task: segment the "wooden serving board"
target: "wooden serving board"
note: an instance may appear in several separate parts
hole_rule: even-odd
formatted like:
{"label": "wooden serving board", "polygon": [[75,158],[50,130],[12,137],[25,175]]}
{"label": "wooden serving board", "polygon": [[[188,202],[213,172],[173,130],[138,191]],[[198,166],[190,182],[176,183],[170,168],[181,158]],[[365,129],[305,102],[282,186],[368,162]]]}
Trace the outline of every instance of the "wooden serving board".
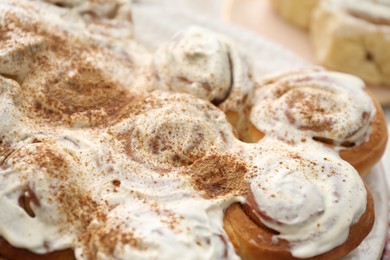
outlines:
{"label": "wooden serving board", "polygon": [[[273,12],[268,0],[228,0],[224,9],[223,19],[227,21],[239,25],[264,36],[278,44],[286,49],[290,50],[305,60],[313,64],[319,64],[315,58],[313,49],[309,40],[308,32],[286,22],[280,17]],[[381,103],[383,105],[390,105],[390,86],[374,86],[370,85],[368,86]]]}

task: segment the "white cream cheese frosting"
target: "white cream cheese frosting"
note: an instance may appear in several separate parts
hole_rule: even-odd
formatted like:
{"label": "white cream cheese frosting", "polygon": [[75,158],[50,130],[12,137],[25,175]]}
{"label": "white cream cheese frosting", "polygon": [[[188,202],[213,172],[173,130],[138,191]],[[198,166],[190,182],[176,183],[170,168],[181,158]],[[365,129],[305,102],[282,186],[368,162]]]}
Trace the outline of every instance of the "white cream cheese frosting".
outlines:
{"label": "white cream cheese frosting", "polygon": [[[152,67],[156,75],[156,88],[188,93],[203,99],[211,101],[217,104],[225,102],[231,99],[241,100],[248,97],[253,90],[253,84],[250,65],[242,50],[226,37],[204,28],[193,26],[182,32],[176,34],[170,42],[161,45],[154,55]],[[236,101],[232,103],[230,109],[237,105]]]}
{"label": "white cream cheese frosting", "polygon": [[[234,202],[243,201],[242,192],[233,193],[229,190],[221,194],[206,196],[208,186],[194,172],[189,161],[202,158],[219,150],[222,158],[229,148],[215,144],[235,141],[229,124],[223,120],[223,113],[208,103],[189,96],[156,93],[147,98],[151,106],[131,108],[141,119],[144,112],[151,118],[176,106],[178,102],[198,107],[197,112],[192,107],[180,109],[181,116],[189,126],[197,124],[200,135],[195,135],[181,144],[181,138],[176,139],[177,143],[165,143],[168,152],[175,153],[191,146],[188,156],[178,168],[174,157],[161,150],[155,155],[153,146],[148,154],[150,144],[141,141],[136,151],[144,161],[134,160],[134,156],[123,151],[121,146],[128,145],[139,136],[129,136],[114,130],[125,128],[127,120],[137,121],[137,117],[119,119],[116,125],[105,133],[97,129],[78,129],[56,128],[47,129],[37,126],[29,142],[22,143],[8,154],[2,163],[0,182],[1,186],[0,199],[4,208],[0,216],[0,234],[10,243],[15,246],[25,248],[37,253],[43,253],[68,248],[73,248],[78,259],[95,258],[99,259],[126,258],[149,259],[170,259],[185,254],[187,259],[236,259],[237,256],[223,229],[223,210]],[[151,162],[160,154],[161,167],[165,166],[164,170],[157,169]],[[175,121],[165,120],[164,124],[178,134]],[[168,132],[155,132],[155,137],[165,139],[164,135],[173,135]],[[220,141],[208,140],[220,135]],[[195,115],[192,119],[186,115]]]}
{"label": "white cream cheese frosting", "polygon": [[[210,102],[187,94],[164,91],[147,92],[149,80],[145,71],[153,57],[125,35],[119,40],[118,35],[104,34],[90,26],[89,22],[73,9],[91,1],[56,1],[59,6],[29,1],[3,1],[0,5],[0,33],[5,36],[0,48],[0,117],[3,122],[0,126],[0,236],[12,245],[40,254],[68,248],[73,249],[77,259],[176,259],[239,259],[223,227],[224,210],[235,202],[245,203],[249,186],[261,210],[286,225],[263,222],[281,233],[280,237],[290,242],[294,256],[309,256],[334,248],[345,240],[348,229],[363,213],[367,202],[361,180],[357,173],[330,151],[314,143],[291,146],[271,135],[258,144],[245,144],[236,139],[224,113]],[[194,47],[194,54],[211,69],[215,78],[205,72],[183,75],[217,80],[208,83],[223,86],[204,96],[210,101],[231,93],[219,107],[233,103],[237,112],[248,102],[253,86],[249,66],[232,44],[221,36],[213,34],[208,39],[203,29],[190,29],[188,39],[181,43],[181,50]],[[290,233],[297,226],[309,229],[313,224],[312,215],[319,211],[323,232]],[[324,152],[329,161],[324,167],[332,176],[322,178],[315,174],[302,176],[304,170],[322,171],[321,165]],[[349,207],[352,199],[355,205],[336,224],[327,226],[340,206]],[[269,181],[275,182],[268,185],[280,196],[281,200],[267,199],[270,195],[259,190],[259,185]],[[302,200],[308,202],[298,216],[280,215],[284,202],[296,212],[300,210]],[[292,193],[291,188],[281,190],[277,184],[303,186],[301,193]],[[351,112],[351,118],[371,105],[361,98],[363,108],[354,107],[358,112]],[[330,201],[335,196],[328,191],[340,190],[343,195],[337,203]],[[287,157],[290,170],[281,165],[274,165],[273,157],[282,162]],[[344,82],[345,77],[332,74],[337,82]],[[340,181],[339,171],[348,172],[343,178],[347,183]],[[293,120],[305,122],[298,111]],[[303,158],[303,164],[298,164],[296,154]],[[329,90],[320,84],[318,91]],[[334,234],[340,238],[329,243]],[[275,168],[281,171],[280,175],[273,174]],[[183,70],[191,66],[184,61]],[[306,198],[309,192],[315,194],[312,198]],[[356,189],[351,193],[345,192],[352,187]],[[311,162],[318,162],[318,166],[311,166]],[[188,42],[193,37],[200,41]],[[230,69],[227,76],[224,69]]]}
{"label": "white cream cheese frosting", "polygon": [[217,100],[223,100],[228,96],[232,83],[231,59],[229,53],[229,47],[227,43],[223,41],[214,33],[198,27],[193,27],[188,30],[175,36],[167,45],[160,47],[154,57],[154,62],[157,73],[160,80],[158,83],[162,83],[164,87],[174,91],[188,93],[210,101]]}
{"label": "white cream cheese frosting", "polygon": [[78,15],[71,12],[67,12],[61,8],[39,2],[21,1],[7,1],[0,4],[0,10],[1,14],[0,25],[4,33],[4,39],[0,54],[0,73],[4,76],[16,80],[22,88],[24,97],[20,99],[19,106],[31,114],[38,112],[40,118],[46,118],[48,113],[53,117],[52,113],[56,115],[57,121],[65,121],[73,125],[81,126],[98,125],[104,123],[104,119],[117,112],[124,105],[125,93],[128,88],[134,92],[141,92],[147,90],[141,88],[144,77],[143,67],[150,57],[147,51],[132,40],[124,36],[121,40],[109,35],[102,35],[91,29]]}
{"label": "white cream cheese frosting", "polygon": [[257,90],[253,108],[251,112],[250,119],[254,126],[265,133],[274,134],[280,137],[286,136],[286,133],[291,132],[290,136],[294,136],[295,142],[312,138],[322,141],[332,143],[339,147],[359,144],[365,141],[368,135],[370,123],[376,111],[370,98],[364,91],[364,82],[358,78],[347,74],[317,70],[308,70],[306,72],[297,70],[297,73],[283,74],[264,80],[264,86]]}
{"label": "white cream cheese frosting", "polygon": [[109,132],[115,133],[116,137],[122,144],[117,146],[122,148],[124,153],[128,154],[133,160],[148,165],[152,168],[157,168],[164,169],[165,167],[190,165],[197,159],[202,157],[211,152],[220,152],[227,151],[234,139],[232,131],[223,113],[216,113],[213,105],[207,102],[201,102],[196,98],[192,98],[177,96],[160,91],[154,92],[154,98],[148,98],[144,101],[142,113],[133,111],[128,112],[124,110],[123,114],[127,119],[109,128]]}
{"label": "white cream cheese frosting", "polygon": [[[157,259],[171,259],[185,254],[187,259],[237,259],[236,254],[223,229],[223,212],[232,202],[245,202],[246,187],[249,183],[260,209],[284,225],[276,225],[265,220],[265,224],[281,233],[279,237],[290,242],[294,256],[302,257],[318,254],[335,247],[344,241],[350,226],[364,213],[366,202],[364,186],[355,170],[328,150],[310,145],[293,147],[272,138],[266,138],[257,145],[241,143],[233,137],[232,131],[222,112],[209,103],[187,95],[157,92],[140,97],[139,101],[129,105],[111,126],[104,131],[94,128],[71,129],[54,127],[47,129],[37,126],[29,142],[22,143],[11,152],[2,163],[0,198],[6,210],[0,215],[1,236],[14,245],[40,253],[72,247],[78,260],[93,257],[99,259],[122,258]],[[315,212],[320,216],[322,228],[297,234],[292,231],[296,227],[311,229]],[[350,212],[337,219],[340,223],[336,225],[327,225],[339,214],[338,207],[348,207],[353,197],[354,207]],[[132,122],[145,125],[146,135],[133,135]],[[145,118],[155,118],[155,129]],[[291,185],[300,186],[302,193],[291,189]],[[193,134],[187,136],[185,131],[192,131],[194,126],[198,126]],[[329,242],[329,237],[336,234],[339,239]],[[150,143],[151,139],[163,141],[157,145]],[[279,197],[272,200],[270,192],[276,193]],[[178,151],[187,158],[179,158],[175,155]],[[355,189],[354,193],[347,192],[351,184]],[[127,149],[133,141],[137,149]],[[329,198],[336,198],[340,201],[330,203]],[[265,184],[267,192],[263,192],[260,186]],[[288,205],[288,213],[280,209]],[[187,126],[178,128],[178,122]],[[22,223],[16,227],[10,223]],[[170,108],[178,108],[179,113]],[[324,164],[323,153],[327,157]],[[293,214],[299,212],[298,218]]]}
{"label": "white cream cheese frosting", "polygon": [[355,201],[366,201],[367,193],[363,182],[353,167],[346,162],[340,159],[338,155],[319,145],[305,144],[291,146],[271,138],[265,138],[260,144],[259,156],[253,161],[257,165],[258,173],[251,181],[250,188],[258,208],[259,217],[264,225],[280,233],[274,239],[284,239],[290,242],[292,255],[299,258],[306,258],[316,256],[342,244],[348,236],[350,226],[358,221],[365,210],[365,205]]}

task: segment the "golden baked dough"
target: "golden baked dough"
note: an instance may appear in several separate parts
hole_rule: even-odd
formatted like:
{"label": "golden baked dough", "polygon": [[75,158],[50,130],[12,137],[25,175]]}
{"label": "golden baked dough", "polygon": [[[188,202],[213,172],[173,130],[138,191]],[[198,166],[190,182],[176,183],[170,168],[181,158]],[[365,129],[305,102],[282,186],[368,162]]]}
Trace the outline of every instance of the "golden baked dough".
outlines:
{"label": "golden baked dough", "polygon": [[[344,177],[358,174],[348,163],[339,161],[338,155],[319,150],[321,146],[316,147],[312,145],[291,145],[265,137],[259,144],[263,147],[258,151],[259,157],[252,159],[259,164],[258,172],[249,185],[245,204],[241,205],[236,204],[227,209],[224,222],[225,228],[237,251],[243,259],[296,259],[300,258],[309,259],[338,259],[357,247],[372,228],[375,217],[372,198],[368,190],[363,186],[357,187]],[[337,228],[344,217],[350,219],[346,216],[352,212],[340,205],[342,194],[353,192],[357,189],[367,190],[367,205],[362,216],[351,223],[352,228],[343,236],[342,243],[336,241],[340,238],[327,228]],[[327,248],[323,243],[320,247],[315,240],[327,234],[331,236],[326,238],[327,243],[335,243],[338,245]],[[319,251],[309,254],[312,247]],[[341,180],[346,186],[342,187],[338,184]],[[322,188],[327,192],[321,192]],[[354,196],[360,196],[357,192]],[[329,189],[325,188],[329,184]]]}
{"label": "golden baked dough", "polygon": [[389,2],[365,0],[354,1],[324,0],[318,6],[313,14],[311,29],[311,37],[317,59],[324,65],[332,69],[357,75],[369,83],[379,85],[381,84],[386,85],[390,84],[390,53],[389,49],[390,43],[390,7]]}
{"label": "golden baked dough", "polygon": [[[239,255],[244,259],[262,259],[266,260],[281,259],[302,259],[293,257],[291,254],[288,242],[281,240],[277,243],[273,243],[273,236],[278,233],[266,227],[258,224],[258,220],[253,217],[257,217],[242,208],[239,204],[234,204],[227,209],[224,222],[224,227],[236,249]],[[367,210],[358,223],[354,224],[351,228],[347,241],[342,245],[328,252],[314,257],[306,258],[315,260],[326,259],[339,259],[346,255],[360,244],[364,238],[369,234],[373,226],[375,217],[374,209],[374,205],[370,192],[368,195]]]}
{"label": "golden baked dough", "polygon": [[309,29],[311,20],[311,16],[314,9],[318,3],[319,0],[270,0],[271,3],[274,10],[280,15],[287,21],[298,26],[307,30]]}

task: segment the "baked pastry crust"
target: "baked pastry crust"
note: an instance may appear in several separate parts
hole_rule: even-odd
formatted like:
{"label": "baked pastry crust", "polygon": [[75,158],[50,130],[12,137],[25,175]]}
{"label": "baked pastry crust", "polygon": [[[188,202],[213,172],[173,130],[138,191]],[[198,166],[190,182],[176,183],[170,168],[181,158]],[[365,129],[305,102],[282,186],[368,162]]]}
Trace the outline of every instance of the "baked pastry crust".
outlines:
{"label": "baked pastry crust", "polygon": [[25,249],[17,248],[9,244],[7,241],[0,237],[0,259],[19,259],[42,260],[73,260],[77,259],[75,258],[73,250],[71,249],[60,250],[45,254],[36,254],[30,251]]}
{"label": "baked pastry crust", "polygon": [[[259,225],[258,221],[254,219],[256,216],[249,213],[239,204],[234,204],[226,210],[224,221],[224,227],[234,245],[236,250],[241,257],[248,260],[253,259],[262,259],[266,260],[281,259],[303,259],[292,257],[288,242],[283,240],[274,243],[273,237],[278,233],[273,230],[268,228],[263,225]],[[339,259],[347,254],[358,246],[369,233],[373,226],[375,217],[373,200],[371,194],[368,192],[367,210],[357,223],[351,226],[350,232],[345,243],[323,254],[305,259],[321,260],[324,259]]]}
{"label": "baked pastry crust", "polygon": [[371,127],[370,134],[367,141],[362,144],[358,146],[347,148],[340,150],[340,157],[345,160],[349,162],[361,175],[361,176],[365,176],[379,161],[385,151],[388,139],[388,134],[387,125],[383,110],[380,104],[369,90],[364,90],[371,98],[375,106],[376,114],[371,123]]}
{"label": "baked pastry crust", "polygon": [[[306,134],[296,140],[288,136],[293,133],[287,133],[280,137],[279,130],[275,132],[280,138],[284,138],[289,142],[313,141],[321,142],[330,147],[337,150],[342,158],[352,164],[363,177],[379,160],[383,154],[386,147],[388,135],[386,122],[382,108],[373,95],[364,87],[364,83],[355,77],[321,70],[317,68],[286,72],[265,79],[262,86],[258,91],[258,97],[255,101],[251,113],[251,122],[245,139],[250,142],[257,142],[266,135],[275,134],[274,130],[268,126],[279,124],[283,131],[298,130]],[[359,95],[366,103],[366,108],[362,110],[351,110],[354,100]],[[335,122],[340,125],[336,129]],[[301,99],[294,98],[301,95]],[[268,108],[272,112],[265,112]],[[340,130],[345,133],[336,133]],[[353,124],[351,120],[355,120]]]}

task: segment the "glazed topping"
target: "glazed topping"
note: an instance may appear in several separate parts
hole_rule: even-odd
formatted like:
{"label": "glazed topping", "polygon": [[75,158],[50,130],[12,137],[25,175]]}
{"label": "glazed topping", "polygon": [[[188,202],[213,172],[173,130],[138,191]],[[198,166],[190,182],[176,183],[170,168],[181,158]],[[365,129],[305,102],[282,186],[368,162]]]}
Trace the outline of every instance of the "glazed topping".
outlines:
{"label": "glazed topping", "polygon": [[348,0],[344,1],[330,0],[330,4],[335,6],[340,7],[345,10],[353,16],[359,19],[362,19],[370,23],[381,25],[390,25],[390,0]]}
{"label": "glazed topping", "polygon": [[[226,121],[222,112],[207,102],[182,94],[155,93],[139,99],[125,111],[123,117],[105,133],[92,129],[42,129],[38,125],[30,135],[33,141],[18,143],[2,161],[0,173],[0,202],[4,210],[0,214],[0,234],[13,245],[41,253],[68,248],[74,248],[77,259],[104,258],[123,258],[127,257],[141,259],[164,258],[176,258],[185,253],[190,258],[223,259],[237,259],[236,254],[223,229],[223,210],[234,202],[241,201],[246,190],[246,163],[237,156],[228,154],[228,144],[235,141],[230,126]],[[129,121],[135,122],[146,128],[146,133],[139,133],[141,137],[150,139],[142,141],[118,131],[132,126]],[[198,172],[200,167],[218,166],[219,172]],[[133,145],[135,141],[136,149],[129,152],[126,148]],[[156,118],[154,126],[148,118]],[[174,115],[180,119],[173,120]],[[174,156],[184,156],[179,159]]]}
{"label": "glazed topping", "polygon": [[303,138],[309,137],[322,142],[333,144],[337,146],[352,146],[365,142],[371,120],[375,113],[375,108],[370,98],[364,91],[364,82],[353,76],[340,73],[321,71],[308,71],[279,76],[267,80],[265,85],[257,91],[254,106],[251,113],[251,121],[257,128],[263,132],[282,136],[286,133],[295,138],[294,142],[298,142]]}
{"label": "glazed topping", "polygon": [[271,139],[267,139],[262,142],[261,150],[257,161],[258,169],[257,175],[252,179],[250,186],[254,202],[251,206],[255,209],[258,216],[265,225],[279,233],[274,237],[276,242],[279,238],[289,241],[293,256],[300,258],[306,258],[316,256],[340,245],[347,239],[349,232],[349,227],[358,221],[364,212],[367,200],[367,195],[364,184],[359,175],[354,168],[334,154],[319,147],[307,146],[299,148],[289,146]]}
{"label": "glazed topping", "polygon": [[2,122],[0,125],[0,163],[12,152],[13,148],[18,142],[25,141],[29,142],[31,132],[35,130],[34,123],[33,121],[28,119],[14,104],[15,100],[20,99],[21,91],[20,86],[14,81],[0,76],[0,118]]}
{"label": "glazed topping", "polygon": [[149,56],[144,50],[132,41],[123,36],[118,43],[116,38],[110,35],[99,35],[75,13],[65,12],[62,8],[38,2],[24,1],[8,1],[0,3],[0,30],[3,37],[3,43],[0,47],[0,75],[17,81],[22,89],[24,97],[15,102],[20,109],[28,112],[30,117],[49,119],[62,123],[80,126],[93,126],[100,125],[116,114],[124,105],[127,88],[140,88],[134,84],[136,78],[141,78],[142,59],[147,60]]}
{"label": "glazed topping", "polygon": [[241,52],[230,40],[223,36],[203,28],[199,27],[192,27],[178,34],[169,42],[160,46],[153,58],[153,63],[152,67],[155,72],[156,84],[155,88],[187,93],[212,102],[218,104],[226,100],[234,89],[239,89],[241,98],[251,92],[253,83],[250,79],[251,75],[249,66],[245,56]]}
{"label": "glazed topping", "polygon": [[114,133],[119,142],[118,146],[133,160],[142,164],[146,164],[155,169],[165,170],[174,167],[187,165],[191,165],[194,161],[203,157],[208,153],[214,153],[226,151],[232,139],[234,139],[230,126],[226,121],[224,114],[209,103],[187,95],[168,94],[165,92],[155,92],[143,102],[142,108],[124,112],[125,120],[116,124],[110,131]]}

